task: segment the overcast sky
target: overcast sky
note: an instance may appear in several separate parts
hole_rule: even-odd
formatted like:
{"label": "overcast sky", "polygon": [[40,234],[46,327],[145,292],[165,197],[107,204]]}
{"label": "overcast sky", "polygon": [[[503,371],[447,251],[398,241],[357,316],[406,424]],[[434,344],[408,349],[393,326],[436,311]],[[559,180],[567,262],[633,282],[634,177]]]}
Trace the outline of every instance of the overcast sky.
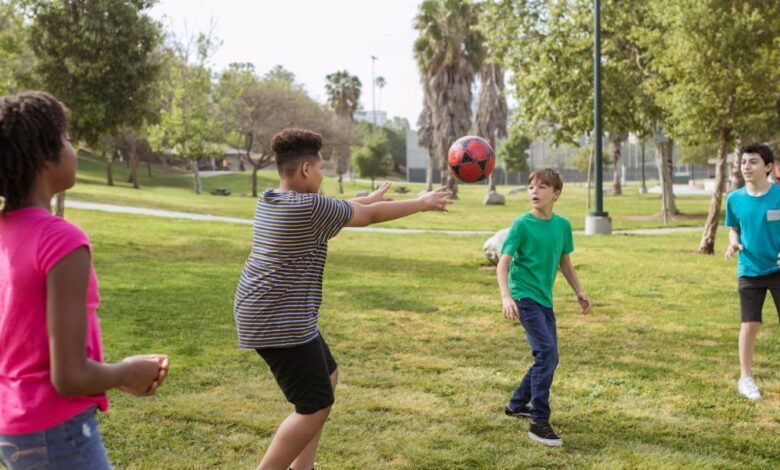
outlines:
{"label": "overcast sky", "polygon": [[422,94],[412,49],[417,34],[412,25],[419,0],[161,0],[152,10],[152,16],[163,21],[167,29],[181,35],[186,30],[191,34],[208,31],[210,22],[214,21],[213,33],[222,43],[212,59],[212,67],[219,72],[233,62],[252,62],[260,75],[279,63],[293,72],[298,82],[303,84],[310,95],[321,102],[325,101],[325,75],[344,68],[359,77],[363,85],[361,101],[363,108],[371,111],[372,104],[371,83],[372,55],[376,56],[375,75],[384,77],[388,83],[381,92],[376,88],[377,109],[388,111],[388,117],[399,116],[407,118],[414,128],[422,103]]}

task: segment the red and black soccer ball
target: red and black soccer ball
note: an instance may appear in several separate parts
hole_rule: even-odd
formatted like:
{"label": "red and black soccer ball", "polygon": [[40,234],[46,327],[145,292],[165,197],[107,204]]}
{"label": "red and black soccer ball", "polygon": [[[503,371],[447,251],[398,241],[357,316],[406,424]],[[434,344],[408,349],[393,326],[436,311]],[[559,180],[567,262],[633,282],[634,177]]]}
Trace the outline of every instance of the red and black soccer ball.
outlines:
{"label": "red and black soccer ball", "polygon": [[492,172],[495,166],[495,155],[493,150],[487,141],[477,136],[464,136],[455,141],[448,150],[448,164],[450,173],[459,180],[466,183],[473,183],[481,181],[487,178]]}

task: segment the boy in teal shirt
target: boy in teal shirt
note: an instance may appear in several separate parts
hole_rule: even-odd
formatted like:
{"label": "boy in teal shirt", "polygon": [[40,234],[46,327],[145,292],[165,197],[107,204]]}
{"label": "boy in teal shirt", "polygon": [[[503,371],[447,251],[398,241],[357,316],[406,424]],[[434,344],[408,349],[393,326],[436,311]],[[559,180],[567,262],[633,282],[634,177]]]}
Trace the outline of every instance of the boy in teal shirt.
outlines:
{"label": "boy in teal shirt", "polygon": [[533,209],[515,220],[502,247],[497,269],[498,282],[502,297],[504,317],[509,320],[520,320],[526,332],[526,336],[535,361],[513,394],[505,411],[508,416],[531,417],[529,437],[546,445],[559,446],[563,443],[553,430],[549,422],[550,415],[549,394],[554,372],[558,363],[557,335],[552,296],[552,290],[558,267],[576,294],[584,315],[590,311],[592,304],[582,289],[569,255],[574,250],[570,221],[553,213],[553,207],[562,190],[562,182],[559,174],[553,169],[546,168],[532,172],[528,179],[528,197]]}
{"label": "boy in teal shirt", "polygon": [[771,291],[779,316],[780,312],[780,186],[771,183],[768,179],[774,165],[774,156],[770,147],[764,144],[751,144],[742,147],[739,152],[740,166],[746,186],[729,194],[727,201],[726,224],[729,228],[729,245],[724,253],[727,260],[739,251],[738,270],[738,285],[741,309],[741,328],[739,338],[739,351],[741,374],[738,384],[738,392],[752,400],[759,400],[761,395],[752,375],[752,363],[756,337],[762,323],[762,311],[767,291]]}

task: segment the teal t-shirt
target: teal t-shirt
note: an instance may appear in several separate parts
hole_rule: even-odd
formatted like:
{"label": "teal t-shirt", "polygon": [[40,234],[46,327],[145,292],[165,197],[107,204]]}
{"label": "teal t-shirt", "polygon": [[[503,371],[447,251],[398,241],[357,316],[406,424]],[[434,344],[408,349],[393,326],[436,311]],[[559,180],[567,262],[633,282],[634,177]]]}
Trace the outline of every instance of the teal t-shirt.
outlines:
{"label": "teal t-shirt", "polygon": [[753,277],[767,275],[779,270],[777,263],[780,250],[780,185],[772,184],[769,191],[765,194],[760,196],[751,196],[744,187],[731,193],[727,198],[726,225],[730,227],[737,227],[740,232],[740,241],[743,246],[743,251],[738,254],[738,277]]}
{"label": "teal t-shirt", "polygon": [[571,226],[568,220],[555,214],[548,220],[540,219],[529,212],[515,219],[501,249],[501,253],[512,256],[509,272],[509,282],[510,292],[513,299],[529,298],[549,308],[553,308],[552,291],[561,256],[570,253],[574,250]]}

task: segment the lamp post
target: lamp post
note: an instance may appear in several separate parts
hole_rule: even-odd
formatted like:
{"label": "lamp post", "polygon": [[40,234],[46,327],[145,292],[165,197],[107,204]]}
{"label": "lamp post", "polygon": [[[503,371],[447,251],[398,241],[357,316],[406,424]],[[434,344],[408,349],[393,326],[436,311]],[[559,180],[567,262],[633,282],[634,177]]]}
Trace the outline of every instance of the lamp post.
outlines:
{"label": "lamp post", "polygon": [[376,82],[375,79],[375,62],[379,58],[373,55],[371,56],[372,64],[372,79],[371,77],[372,85],[372,123],[375,128],[377,124],[376,119],[375,91]]}
{"label": "lamp post", "polygon": [[603,193],[602,136],[601,81],[601,55],[600,0],[594,0],[594,133],[595,175],[595,211],[586,216],[585,231],[587,235],[611,233],[611,219],[603,209]]}
{"label": "lamp post", "polygon": [[642,147],[641,152],[641,182],[642,182],[640,190],[640,194],[645,194],[647,193],[645,173],[645,142],[644,137],[641,142]]}

